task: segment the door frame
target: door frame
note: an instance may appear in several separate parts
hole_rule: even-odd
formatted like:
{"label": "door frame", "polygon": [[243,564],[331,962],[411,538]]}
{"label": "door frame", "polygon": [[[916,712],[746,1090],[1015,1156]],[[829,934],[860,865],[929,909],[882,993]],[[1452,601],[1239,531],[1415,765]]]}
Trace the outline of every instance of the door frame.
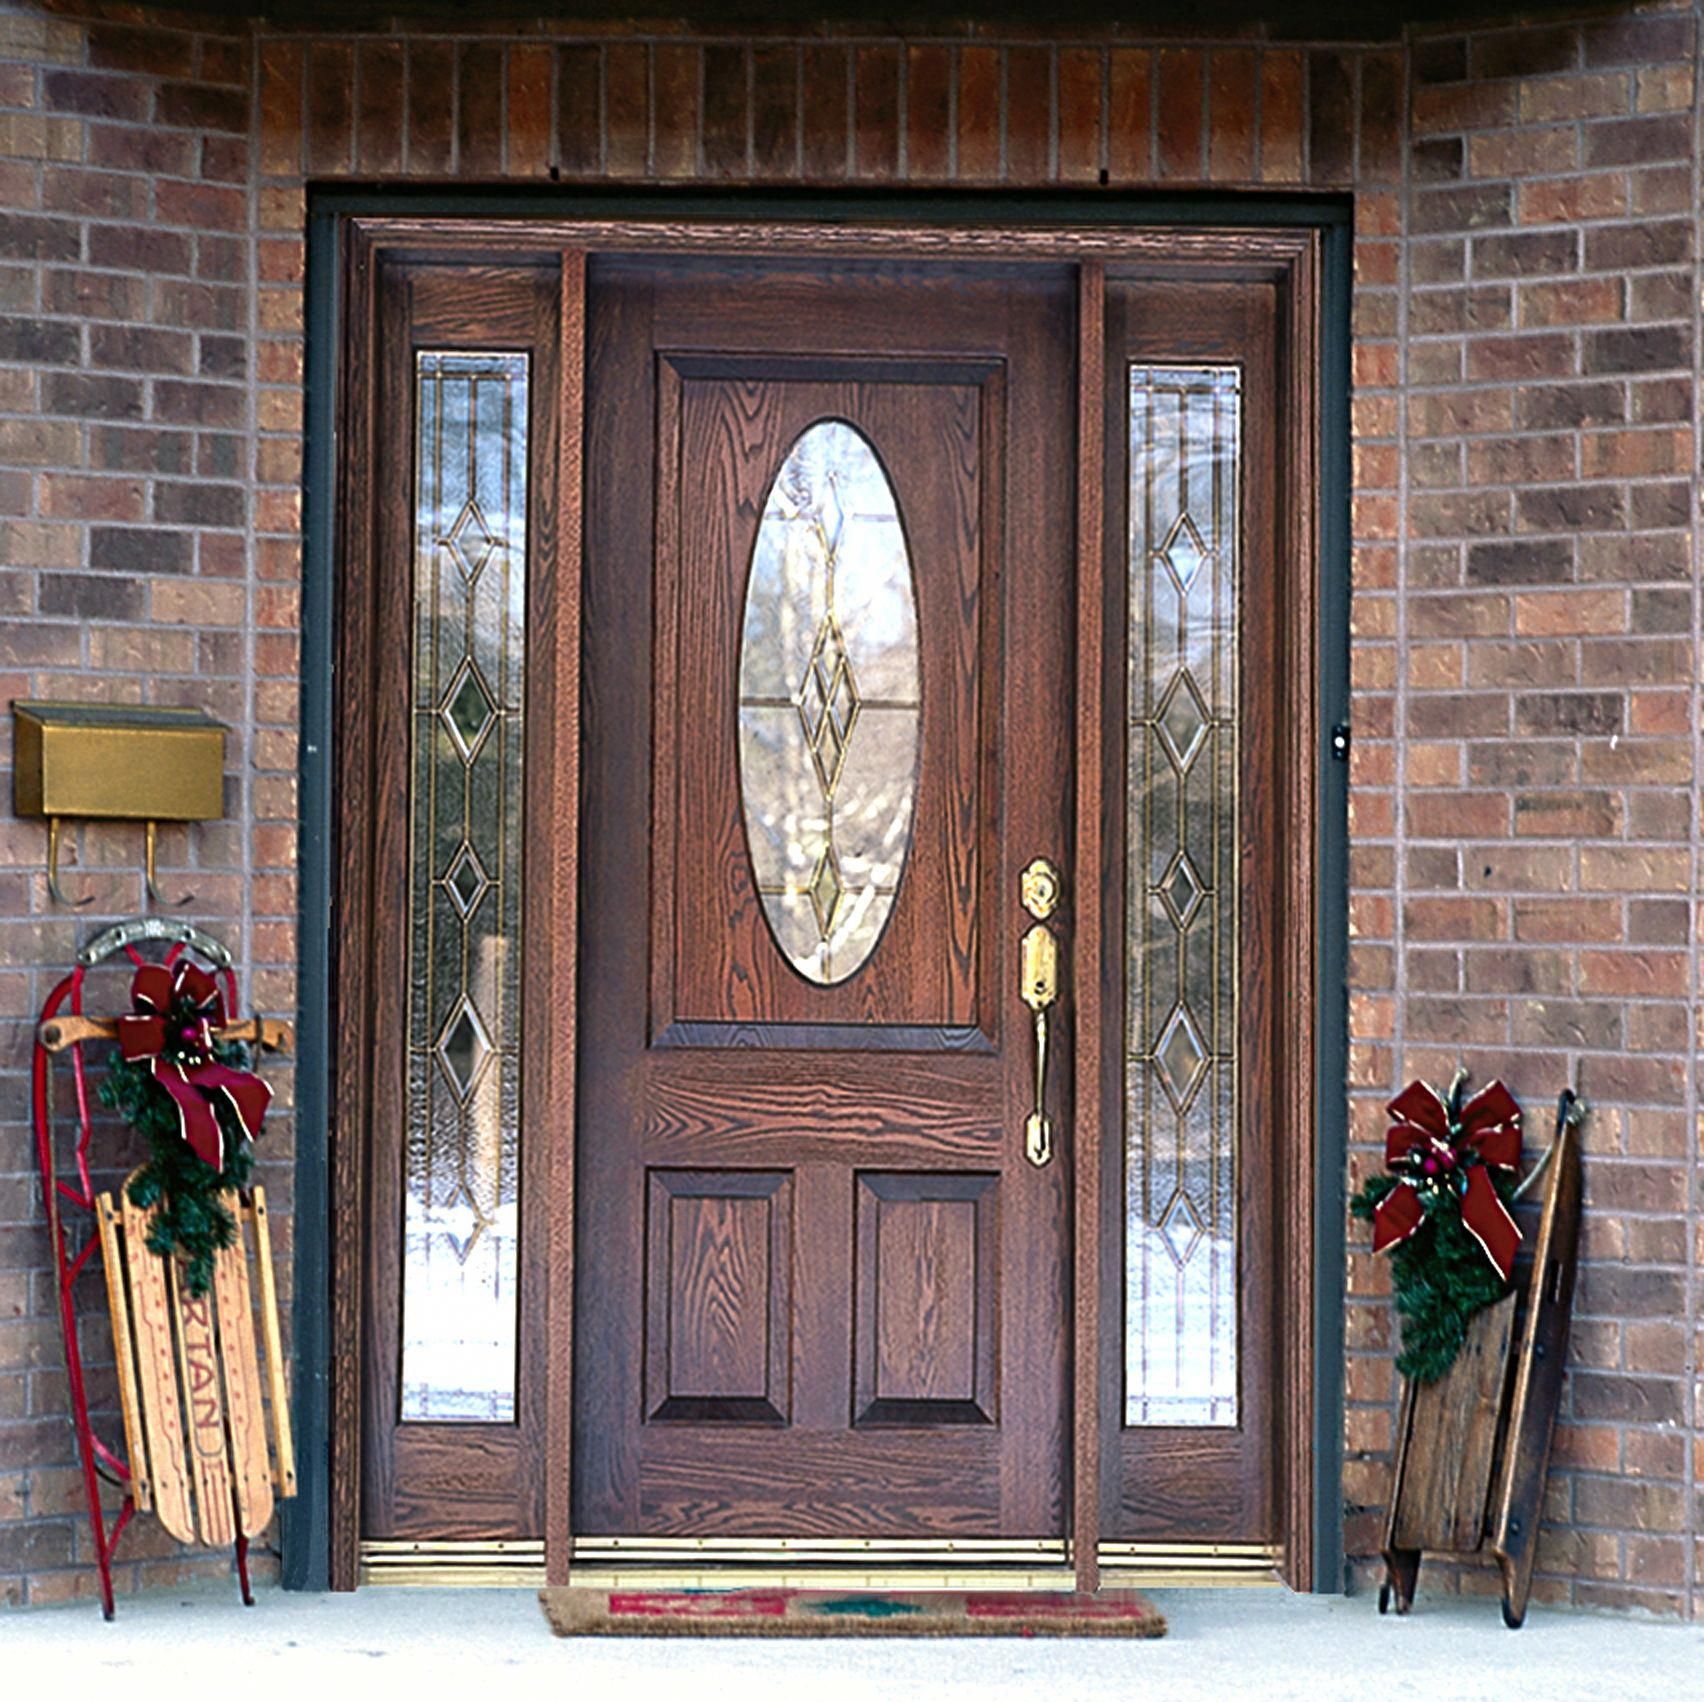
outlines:
{"label": "door frame", "polygon": [[[1291,1131],[1278,1188],[1279,1277],[1300,1303],[1284,1309],[1277,1404],[1285,1419],[1279,1495],[1283,1579],[1295,1589],[1341,1589],[1342,1263],[1346,1090],[1347,823],[1349,202],[1227,197],[1197,200],[966,195],[711,196],[698,194],[428,196],[322,192],[310,199],[302,759],[300,1128],[327,1135],[298,1141],[295,1333],[304,1494],[285,1519],[285,1581],[295,1588],[353,1588],[361,1575],[359,1512],[364,1181],[357,1057],[370,966],[360,904],[333,895],[360,895],[361,840],[338,832],[340,783],[363,773],[360,700],[340,701],[335,679],[351,680],[360,640],[342,585],[366,583],[369,538],[352,521],[362,504],[371,401],[350,373],[370,339],[377,257],[388,251],[473,260],[613,247],[1048,259],[1079,262],[1088,307],[1108,266],[1164,276],[1211,264],[1280,285],[1285,396],[1283,545],[1306,597],[1287,634],[1291,687],[1282,736],[1283,805],[1311,854],[1290,864],[1278,1005],[1298,1014],[1274,1096]],[[1094,1025],[1085,1025],[1077,1047],[1074,1532],[1078,1581],[1092,1584],[1100,1551],[1099,1393],[1102,1100]],[[1080,527],[1078,741],[1080,772],[1099,777],[1102,565],[1098,528]],[[578,502],[563,502],[554,687],[571,718],[578,704]],[[1099,317],[1082,315],[1083,398],[1079,523],[1093,518],[1101,425]],[[580,361],[564,357],[559,475],[565,492],[579,489]],[[1079,786],[1075,889],[1094,891],[1101,835],[1099,786]],[[547,1485],[546,1553],[552,1582],[565,1578],[571,1528],[565,1467]],[[558,1179],[550,1235],[559,1270],[572,1268],[572,1138],[552,1162]],[[553,848],[549,903],[555,937],[574,939],[575,844]],[[560,952],[527,975],[536,1015],[542,994],[572,1023],[572,954]],[[1085,905],[1072,958],[1078,1008],[1100,992],[1097,923]],[[563,356],[583,345],[583,269],[569,256],[563,270]],[[548,1396],[553,1437],[569,1433],[567,1319]],[[573,1046],[555,1045],[546,1093],[553,1104],[573,1106]],[[575,798],[577,740],[555,783],[563,804]]]}

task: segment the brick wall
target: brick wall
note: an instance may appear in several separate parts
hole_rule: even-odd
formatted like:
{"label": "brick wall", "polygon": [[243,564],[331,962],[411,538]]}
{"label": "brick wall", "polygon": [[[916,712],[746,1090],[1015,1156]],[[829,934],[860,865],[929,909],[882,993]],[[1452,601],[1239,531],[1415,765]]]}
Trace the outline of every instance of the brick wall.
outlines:
{"label": "brick wall", "polygon": [[[308,181],[834,183],[1319,188],[1355,193],[1351,1081],[1355,1176],[1376,1161],[1382,1101],[1411,1074],[1504,1073],[1534,1112],[1571,1078],[1589,1098],[1587,1254],[1538,1597],[1688,1615],[1704,1602],[1704,1428],[1696,1379],[1704,1221],[1697,1193],[1696,739],[1697,7],[1659,7],[1507,28],[1416,32],[1386,46],[1005,39],[990,35],[705,39],[639,28],[431,37],[252,32],[185,14],[64,3],[0,11],[0,677],[6,693],[205,703],[233,725],[228,823],[167,840],[171,873],[237,946],[264,1009],[292,1006],[304,186]],[[38,1601],[85,1589],[58,1349],[24,1129],[28,1016],[93,916],[128,914],[141,902],[134,835],[86,832],[67,878],[98,895],[75,920],[47,905],[37,825],[2,822],[0,852],[0,1597]],[[1351,1237],[1346,1496],[1352,1553],[1372,1552],[1387,1475],[1395,1386],[1384,1283],[1357,1230]],[[211,1565],[142,1539],[120,1583],[133,1586]],[[266,1141],[283,1192],[291,1131],[281,1116]],[[1488,1588],[1471,1570],[1428,1573],[1429,1588]]]}

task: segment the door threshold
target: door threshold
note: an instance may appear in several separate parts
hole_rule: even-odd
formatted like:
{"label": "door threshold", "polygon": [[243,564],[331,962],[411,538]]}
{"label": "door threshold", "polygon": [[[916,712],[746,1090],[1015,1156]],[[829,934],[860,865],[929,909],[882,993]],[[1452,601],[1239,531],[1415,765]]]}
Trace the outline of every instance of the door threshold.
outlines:
{"label": "door threshold", "polygon": [[[1067,1546],[1062,1540],[940,1539],[589,1538],[575,1539],[571,1580],[575,1585],[603,1589],[737,1588],[1057,1591],[1075,1587]],[[543,1587],[546,1581],[542,1541],[488,1540],[369,1541],[361,1544],[360,1583],[377,1587]],[[1264,1544],[1107,1542],[1099,1545],[1103,1588],[1274,1586],[1281,1584],[1282,1548]]]}

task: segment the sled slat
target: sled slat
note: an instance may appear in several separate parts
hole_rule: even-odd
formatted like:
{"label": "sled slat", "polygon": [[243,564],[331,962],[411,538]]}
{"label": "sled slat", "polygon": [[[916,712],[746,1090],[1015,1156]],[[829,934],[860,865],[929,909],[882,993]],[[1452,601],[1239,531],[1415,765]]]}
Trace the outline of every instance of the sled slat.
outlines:
{"label": "sled slat", "polygon": [[152,1507],[150,1477],[136,1369],[136,1348],[130,1325],[122,1247],[121,1219],[110,1194],[102,1193],[97,1200],[97,1219],[109,1306],[127,1458],[130,1473],[129,1492],[138,1511],[149,1511]]}
{"label": "sled slat", "polygon": [[238,1236],[230,1247],[220,1250],[215,1259],[214,1292],[217,1313],[219,1353],[222,1364],[239,1527],[250,1538],[262,1536],[271,1518],[274,1501],[268,1456],[243,1224],[246,1215],[234,1193],[223,1196],[238,1224]]}
{"label": "sled slat", "polygon": [[296,1472],[276,1287],[270,1240],[269,1220],[264,1189],[257,1185],[252,1190],[252,1219],[255,1231],[256,1272],[258,1277],[262,1330],[264,1336],[268,1389],[276,1457],[278,1493],[286,1499],[296,1495]]}
{"label": "sled slat", "polygon": [[167,1262],[176,1320],[200,1540],[208,1546],[223,1547],[236,1540],[234,1499],[218,1367],[212,1294],[194,1297],[180,1277],[176,1260]]}
{"label": "sled slat", "polygon": [[185,1445],[175,1363],[171,1314],[164,1262],[145,1244],[153,1213],[136,1209],[126,1194],[121,1195],[124,1263],[129,1279],[147,1455],[150,1462],[154,1508],[167,1531],[182,1542],[195,1542],[196,1532],[185,1469]]}
{"label": "sled slat", "polygon": [[1467,1553],[1479,1548],[1485,1525],[1495,1445],[1505,1386],[1516,1297],[1513,1293],[1474,1315],[1457,1358],[1444,1378],[1415,1388],[1402,1500],[1395,1524],[1393,1547]]}

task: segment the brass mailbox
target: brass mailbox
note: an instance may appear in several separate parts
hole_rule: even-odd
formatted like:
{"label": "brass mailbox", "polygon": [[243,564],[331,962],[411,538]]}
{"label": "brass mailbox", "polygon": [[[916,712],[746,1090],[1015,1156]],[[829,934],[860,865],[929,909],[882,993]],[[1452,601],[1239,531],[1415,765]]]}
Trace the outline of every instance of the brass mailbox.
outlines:
{"label": "brass mailbox", "polygon": [[68,903],[58,884],[59,829],[63,819],[133,819],[146,823],[146,878],[150,896],[163,903],[154,878],[157,822],[217,819],[223,814],[224,725],[201,710],[90,703],[19,702],[14,702],[14,806],[18,816],[45,817],[49,823],[48,887],[55,900]]}

